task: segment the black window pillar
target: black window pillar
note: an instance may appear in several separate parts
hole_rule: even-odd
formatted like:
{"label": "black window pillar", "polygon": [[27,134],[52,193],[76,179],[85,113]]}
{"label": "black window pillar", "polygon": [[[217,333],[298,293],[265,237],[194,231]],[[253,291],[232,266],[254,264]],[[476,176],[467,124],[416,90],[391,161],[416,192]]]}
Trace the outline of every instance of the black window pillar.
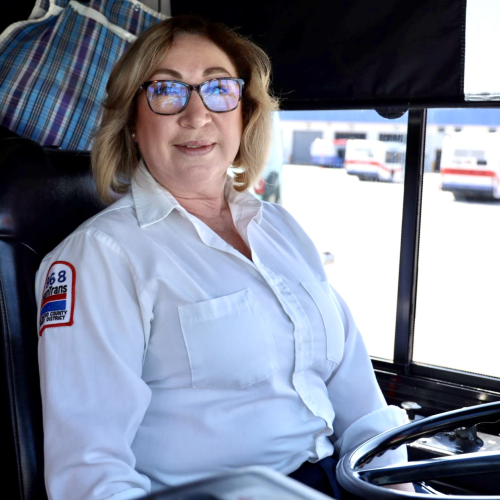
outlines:
{"label": "black window pillar", "polygon": [[404,374],[408,374],[412,357],[414,326],[416,302],[419,233],[425,150],[425,138],[427,109],[422,109],[409,109],[405,171],[402,228],[398,294],[396,320],[396,332],[394,352],[394,363],[397,371]]}

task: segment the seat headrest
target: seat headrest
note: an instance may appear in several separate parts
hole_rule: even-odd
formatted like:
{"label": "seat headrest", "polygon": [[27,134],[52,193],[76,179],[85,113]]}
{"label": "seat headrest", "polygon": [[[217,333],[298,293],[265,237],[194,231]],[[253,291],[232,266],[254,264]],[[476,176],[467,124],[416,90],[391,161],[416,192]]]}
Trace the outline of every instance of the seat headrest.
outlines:
{"label": "seat headrest", "polygon": [[0,197],[0,238],[14,238],[33,249],[42,258],[83,222],[107,206],[98,196],[92,173],[89,152],[72,151],[44,148],[30,140],[22,138],[0,138],[0,176],[1,180]]}

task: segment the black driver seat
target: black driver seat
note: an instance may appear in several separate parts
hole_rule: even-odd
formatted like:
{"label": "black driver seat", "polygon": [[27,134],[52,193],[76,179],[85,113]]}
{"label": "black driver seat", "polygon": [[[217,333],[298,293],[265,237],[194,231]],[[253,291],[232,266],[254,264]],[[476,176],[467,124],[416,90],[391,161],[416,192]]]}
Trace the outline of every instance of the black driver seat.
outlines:
{"label": "black driver seat", "polygon": [[43,257],[85,220],[106,207],[98,197],[91,172],[89,153],[45,148],[30,140],[4,134],[0,141],[0,310],[1,314],[0,333],[1,337],[0,352],[2,404],[0,413],[3,447],[2,497],[11,499],[40,500],[47,498],[44,485],[42,413],[37,358],[37,313],[34,289],[35,274]]}

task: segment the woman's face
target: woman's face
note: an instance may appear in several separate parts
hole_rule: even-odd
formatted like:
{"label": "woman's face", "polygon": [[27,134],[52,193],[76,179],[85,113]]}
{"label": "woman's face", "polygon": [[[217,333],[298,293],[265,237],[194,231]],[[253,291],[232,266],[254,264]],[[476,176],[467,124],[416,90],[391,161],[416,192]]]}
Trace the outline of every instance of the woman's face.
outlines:
{"label": "woman's face", "polygon": [[[152,112],[147,103],[145,91],[141,91],[137,98],[137,117],[135,127],[136,140],[149,171],[159,183],[174,193],[185,195],[221,190],[224,182],[227,170],[236,156],[239,149],[243,127],[241,107],[241,102],[236,110],[225,113],[215,113],[208,110],[204,105],[198,93],[194,90],[187,106],[181,113],[174,115],[159,115]],[[226,53],[206,38],[196,35],[184,35],[175,38],[171,47],[153,74],[146,76],[145,80],[175,80],[194,85],[219,77],[238,77],[236,70]]]}

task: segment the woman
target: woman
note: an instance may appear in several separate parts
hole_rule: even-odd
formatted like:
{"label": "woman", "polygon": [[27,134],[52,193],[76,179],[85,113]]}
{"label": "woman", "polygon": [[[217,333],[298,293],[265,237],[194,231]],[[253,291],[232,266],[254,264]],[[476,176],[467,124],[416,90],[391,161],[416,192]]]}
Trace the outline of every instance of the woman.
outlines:
{"label": "woman", "polygon": [[[317,462],[332,472],[334,444],[340,455],[371,436],[405,422],[404,411],[385,404],[361,338],[345,302],[329,287],[318,252],[306,234],[281,206],[260,202],[247,192],[264,164],[271,134],[270,112],[278,107],[269,94],[270,61],[259,48],[224,27],[206,23],[196,17],[178,17],[160,23],[143,34],[120,59],[110,78],[102,124],[95,141],[93,160],[97,184],[104,199],[115,193],[127,193],[110,207],[80,227],[43,260],[37,278],[40,332],[39,357],[44,415],[46,484],[51,499],[128,499],[246,465],[264,465],[319,487],[309,469]],[[407,452],[400,449],[377,460],[404,460]],[[239,167],[231,177],[226,174],[229,166]]]}

